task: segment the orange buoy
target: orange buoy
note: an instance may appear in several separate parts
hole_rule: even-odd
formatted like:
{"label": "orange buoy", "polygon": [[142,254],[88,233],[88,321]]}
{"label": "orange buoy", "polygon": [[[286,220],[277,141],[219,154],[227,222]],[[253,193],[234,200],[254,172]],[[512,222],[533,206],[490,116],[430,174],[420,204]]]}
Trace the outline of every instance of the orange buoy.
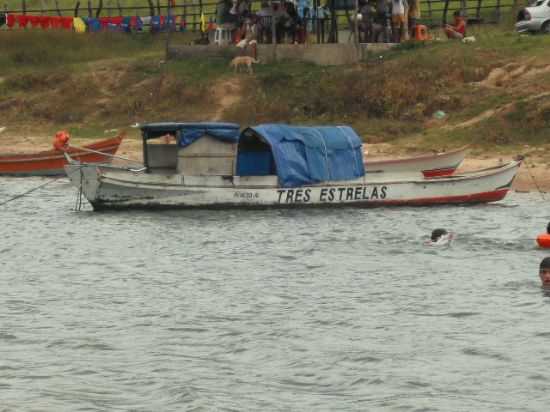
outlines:
{"label": "orange buoy", "polygon": [[424,25],[416,25],[414,31],[414,36],[415,40],[420,41],[424,41],[428,40],[428,36],[427,27]]}
{"label": "orange buoy", "polygon": [[54,149],[60,151],[64,151],[68,148],[70,136],[68,132],[64,131],[58,131],[55,136],[53,141],[53,145]]}
{"label": "orange buoy", "polygon": [[541,248],[550,248],[550,234],[546,233],[538,235],[536,240],[538,244]]}

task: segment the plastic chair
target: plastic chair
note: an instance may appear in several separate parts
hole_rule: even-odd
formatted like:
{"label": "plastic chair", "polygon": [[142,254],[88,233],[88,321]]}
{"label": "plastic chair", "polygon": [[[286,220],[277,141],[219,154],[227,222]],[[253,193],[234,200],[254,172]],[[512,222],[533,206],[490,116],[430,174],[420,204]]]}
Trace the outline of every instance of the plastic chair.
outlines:
{"label": "plastic chair", "polygon": [[232,31],[233,30],[219,26],[217,26],[214,35],[214,44],[218,44],[216,45],[221,46],[229,45],[232,41]]}

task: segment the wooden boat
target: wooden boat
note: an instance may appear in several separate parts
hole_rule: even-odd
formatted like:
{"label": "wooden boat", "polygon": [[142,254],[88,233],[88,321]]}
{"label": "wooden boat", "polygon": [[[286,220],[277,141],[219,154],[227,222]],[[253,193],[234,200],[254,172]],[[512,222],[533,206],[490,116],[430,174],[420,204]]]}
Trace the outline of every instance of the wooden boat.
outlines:
{"label": "wooden boat", "polygon": [[[521,162],[514,161],[506,165],[460,175],[425,179],[414,173],[409,177],[381,173],[369,175],[364,170],[360,138],[348,127],[294,127],[283,125],[261,125],[245,129],[239,137],[238,125],[218,124],[161,123],[142,126],[145,165],[143,171],[71,162],[66,168],[70,180],[90,202],[95,210],[139,208],[227,208],[335,206],[358,206],[362,207],[412,205],[460,204],[493,202],[503,199],[510,189]],[[176,137],[177,144],[152,144],[153,140],[168,133]]]}
{"label": "wooden boat", "polygon": [[423,155],[409,158],[398,159],[378,160],[367,155],[365,157],[366,173],[369,174],[379,173],[408,174],[415,172],[421,173],[423,177],[430,178],[435,177],[452,175],[465,158],[467,151],[467,146],[447,152]]}
{"label": "wooden boat", "polygon": [[[64,167],[67,163],[63,150],[52,150],[44,151],[31,154],[0,154],[0,175],[17,176],[53,176],[65,174]],[[90,163],[108,163],[112,160],[110,156],[115,154],[124,136],[117,136],[117,137],[106,139],[78,148],[69,146],[66,151],[72,159],[83,162]]]}

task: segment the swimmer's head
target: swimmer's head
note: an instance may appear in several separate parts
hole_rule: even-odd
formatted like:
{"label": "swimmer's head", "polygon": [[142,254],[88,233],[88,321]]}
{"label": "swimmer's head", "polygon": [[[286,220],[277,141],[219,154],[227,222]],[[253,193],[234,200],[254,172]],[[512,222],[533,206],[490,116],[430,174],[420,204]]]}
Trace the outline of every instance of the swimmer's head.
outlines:
{"label": "swimmer's head", "polygon": [[431,241],[433,242],[437,242],[441,237],[448,234],[447,230],[439,228],[432,231],[431,237]]}
{"label": "swimmer's head", "polygon": [[539,274],[542,284],[542,286],[546,288],[550,288],[550,257],[545,257],[541,262],[539,268]]}

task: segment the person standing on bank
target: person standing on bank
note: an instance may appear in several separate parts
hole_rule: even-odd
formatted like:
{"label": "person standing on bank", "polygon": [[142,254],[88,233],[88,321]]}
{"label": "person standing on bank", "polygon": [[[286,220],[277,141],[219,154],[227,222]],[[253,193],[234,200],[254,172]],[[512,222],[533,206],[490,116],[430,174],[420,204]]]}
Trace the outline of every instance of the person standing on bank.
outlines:
{"label": "person standing on bank", "polygon": [[398,43],[404,40],[408,40],[408,31],[406,14],[408,11],[408,5],[405,0],[392,0],[392,24],[393,42]]}

